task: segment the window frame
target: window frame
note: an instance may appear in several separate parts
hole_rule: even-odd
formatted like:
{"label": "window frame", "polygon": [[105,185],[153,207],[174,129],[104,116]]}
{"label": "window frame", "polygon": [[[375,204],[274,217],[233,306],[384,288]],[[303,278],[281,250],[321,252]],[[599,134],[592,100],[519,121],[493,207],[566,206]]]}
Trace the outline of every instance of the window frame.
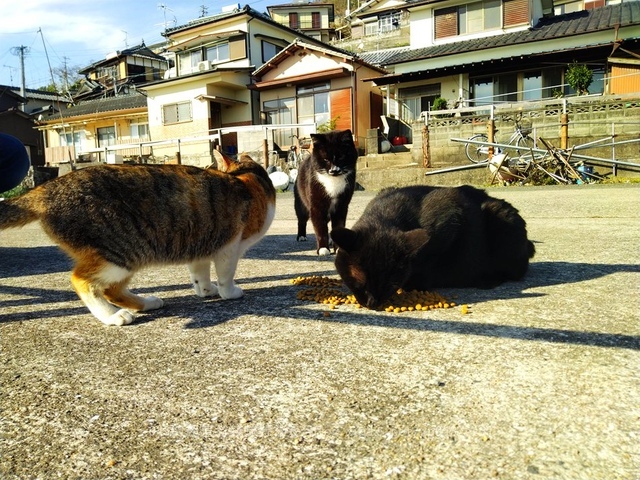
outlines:
{"label": "window frame", "polygon": [[[193,116],[192,101],[183,101],[181,102],[176,102],[168,104],[162,105],[162,125],[170,125],[189,122],[193,121]],[[167,121],[167,113],[169,108],[175,108],[175,120],[172,118]],[[183,108],[188,106],[188,114],[184,115],[184,109],[183,114],[181,117],[181,107]],[[189,118],[181,118],[185,116]]]}

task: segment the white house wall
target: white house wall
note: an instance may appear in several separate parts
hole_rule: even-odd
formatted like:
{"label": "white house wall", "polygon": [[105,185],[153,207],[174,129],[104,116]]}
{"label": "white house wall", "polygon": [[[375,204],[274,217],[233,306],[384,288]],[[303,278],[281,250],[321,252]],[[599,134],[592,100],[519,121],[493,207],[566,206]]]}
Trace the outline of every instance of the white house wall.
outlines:
{"label": "white house wall", "polygon": [[[301,52],[296,53],[296,59],[290,59],[282,63],[279,68],[273,70],[266,75],[263,80],[275,80],[284,78],[310,74],[316,72],[320,72],[343,67],[349,70],[353,69],[348,62],[341,62],[332,57],[313,51],[303,51],[307,54],[302,57],[299,56]],[[272,72],[276,74],[271,76]]]}
{"label": "white house wall", "polygon": [[435,36],[434,31],[433,10],[430,8],[411,11],[410,22],[410,44],[411,48],[420,48],[433,46]]}

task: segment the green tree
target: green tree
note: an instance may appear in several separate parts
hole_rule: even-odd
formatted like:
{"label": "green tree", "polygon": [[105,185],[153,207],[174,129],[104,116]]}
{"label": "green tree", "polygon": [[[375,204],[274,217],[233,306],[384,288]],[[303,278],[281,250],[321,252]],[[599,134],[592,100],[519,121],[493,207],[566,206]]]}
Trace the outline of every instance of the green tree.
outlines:
{"label": "green tree", "polygon": [[47,85],[39,87],[38,89],[44,91],[61,93],[62,92],[66,93],[74,91],[78,89],[83,78],[84,77],[77,72],[82,68],[79,66],[68,66],[66,63],[61,66],[53,68],[52,71],[53,81]]}
{"label": "green tree", "polygon": [[591,69],[584,64],[580,64],[575,61],[573,63],[568,65],[565,78],[568,85],[579,95],[586,95],[589,93],[588,89],[593,80],[593,73]]}

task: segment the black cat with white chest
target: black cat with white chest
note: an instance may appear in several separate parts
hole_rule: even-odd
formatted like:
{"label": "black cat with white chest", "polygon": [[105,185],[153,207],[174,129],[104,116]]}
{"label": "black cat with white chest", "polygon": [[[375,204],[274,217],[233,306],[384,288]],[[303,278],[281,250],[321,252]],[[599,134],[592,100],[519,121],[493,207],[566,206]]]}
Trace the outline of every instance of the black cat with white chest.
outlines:
{"label": "black cat with white chest", "polygon": [[351,130],[345,130],[311,135],[313,143],[311,157],[303,162],[299,168],[294,190],[295,208],[298,221],[297,241],[306,241],[306,233],[307,223],[310,218],[316,236],[318,256],[331,254],[328,223],[331,222],[332,229],[340,228],[345,226],[348,209],[355,188],[357,153]]}

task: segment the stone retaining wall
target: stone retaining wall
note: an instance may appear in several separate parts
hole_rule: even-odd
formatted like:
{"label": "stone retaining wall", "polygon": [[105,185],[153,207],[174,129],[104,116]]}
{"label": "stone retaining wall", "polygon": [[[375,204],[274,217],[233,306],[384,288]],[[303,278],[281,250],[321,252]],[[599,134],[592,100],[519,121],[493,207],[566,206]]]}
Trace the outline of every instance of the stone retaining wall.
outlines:
{"label": "stone retaining wall", "polygon": [[[568,148],[581,146],[591,142],[600,141],[599,145],[609,145],[611,141],[610,136],[614,135],[615,151],[610,146],[582,149],[579,154],[608,159],[615,159],[640,163],[640,99],[636,97],[599,97],[576,97],[570,101],[563,99],[514,105],[503,105],[496,107],[494,114],[496,132],[496,143],[506,143],[514,129],[513,118],[521,118],[521,123],[531,127],[531,136],[537,139],[541,137],[555,147],[561,147],[561,131],[564,111],[568,116]],[[487,110],[484,114],[460,114],[452,116],[433,116],[428,123],[429,152],[432,165],[462,165],[468,162],[464,152],[465,143],[451,141],[451,138],[467,138],[479,133],[486,133],[490,116]],[[415,162],[422,164],[423,158],[423,137],[424,123],[415,123],[413,127],[413,138],[412,157]]]}

